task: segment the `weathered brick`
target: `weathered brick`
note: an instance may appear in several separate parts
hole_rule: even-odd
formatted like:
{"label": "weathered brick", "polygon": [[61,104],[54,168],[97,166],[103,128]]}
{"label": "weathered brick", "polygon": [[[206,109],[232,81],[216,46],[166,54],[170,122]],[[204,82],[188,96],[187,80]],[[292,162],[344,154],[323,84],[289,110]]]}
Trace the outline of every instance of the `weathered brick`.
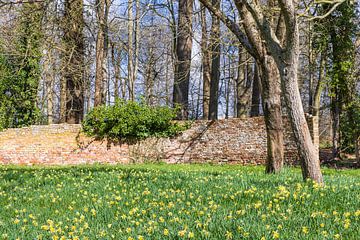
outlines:
{"label": "weathered brick", "polygon": [[[264,164],[266,157],[266,133],[263,117],[242,119],[233,119],[213,121],[195,121],[191,128],[175,138],[149,139],[139,142],[133,145],[104,141],[98,141],[80,134],[81,125],[62,124],[43,126],[34,126],[18,129],[9,129],[0,133],[0,164],[21,164],[30,165],[37,164],[52,165],[106,163],[112,164],[125,163],[136,161],[140,162],[152,160],[163,161],[170,163],[201,162],[251,164]],[[293,138],[286,119],[284,118],[285,132],[285,154],[286,162],[291,164],[297,161],[298,156]]]}

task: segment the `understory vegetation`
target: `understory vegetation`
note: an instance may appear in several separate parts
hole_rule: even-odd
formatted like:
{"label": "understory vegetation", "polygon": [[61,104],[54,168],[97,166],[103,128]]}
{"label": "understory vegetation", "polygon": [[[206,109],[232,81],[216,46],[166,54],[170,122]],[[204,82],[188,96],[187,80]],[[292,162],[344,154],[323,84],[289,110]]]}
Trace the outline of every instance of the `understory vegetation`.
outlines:
{"label": "understory vegetation", "polygon": [[188,165],[126,165],[117,166],[51,167],[51,168],[8,166],[0,167],[0,239],[7,239],[190,239],[357,239],[360,234],[360,170],[324,170],[325,187],[321,187],[312,181],[302,182],[300,169],[288,168],[278,175],[265,175],[263,167]]}
{"label": "understory vegetation", "polygon": [[150,106],[143,102],[128,101],[128,102],[118,99],[114,105],[108,106],[103,105],[95,108],[88,114],[82,124],[83,131],[88,135],[101,139],[106,138],[111,140],[134,141],[144,139],[150,137],[171,137],[176,135],[187,129],[190,125],[190,122],[184,123],[174,122],[173,120],[176,116],[178,109],[165,106]]}

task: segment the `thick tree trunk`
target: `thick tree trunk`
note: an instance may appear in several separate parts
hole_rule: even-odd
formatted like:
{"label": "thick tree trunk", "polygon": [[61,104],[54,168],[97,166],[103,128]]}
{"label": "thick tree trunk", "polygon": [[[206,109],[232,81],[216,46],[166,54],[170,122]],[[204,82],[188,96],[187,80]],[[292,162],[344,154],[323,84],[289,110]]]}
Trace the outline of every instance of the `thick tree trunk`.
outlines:
{"label": "thick tree trunk", "polygon": [[210,94],[210,90],[211,70],[211,59],[210,52],[208,48],[209,46],[208,41],[209,43],[207,31],[206,12],[205,8],[202,6],[201,15],[202,39],[201,40],[202,61],[202,65],[203,87],[203,119],[208,119],[209,114]]}
{"label": "thick tree trunk", "polygon": [[179,3],[178,26],[176,46],[176,61],[173,91],[173,103],[175,106],[179,103],[181,110],[178,114],[177,119],[186,119],[188,116],[188,99],[191,64],[192,40],[192,20],[193,4],[193,0],[180,0]]}
{"label": "thick tree trunk", "polygon": [[267,137],[267,149],[266,172],[269,173],[276,173],[280,171],[283,167],[284,155],[284,149],[283,130],[282,128],[283,124],[282,120],[281,103],[281,89],[280,84],[279,73],[275,63],[272,57],[266,54],[264,58],[261,62],[259,60],[257,63],[259,67],[260,76],[262,88],[262,96],[263,102],[262,102],[266,127]]}
{"label": "thick tree trunk", "polygon": [[104,103],[105,101],[104,91],[105,77],[106,72],[104,71],[105,59],[106,55],[105,54],[105,0],[96,0],[96,11],[98,22],[98,28],[96,44],[96,62],[95,85],[95,90],[94,107],[98,106]]}
{"label": "thick tree trunk", "polygon": [[258,69],[257,64],[255,64],[254,69],[254,74],[252,86],[251,106],[250,115],[252,117],[259,116],[260,114],[260,83]]}
{"label": "thick tree trunk", "polygon": [[[218,118],[218,105],[219,91],[220,69],[220,21],[215,15],[212,18],[211,36],[210,38],[212,43],[211,48],[211,71],[210,92],[209,109],[209,113],[208,120],[214,120]],[[220,0],[212,0],[215,8],[220,9]]]}
{"label": "thick tree trunk", "polygon": [[68,123],[79,123],[83,120],[84,106],[84,39],[83,30],[84,26],[83,9],[83,0],[74,0],[65,2],[64,24],[64,35],[63,40],[65,47],[65,52],[63,57],[64,67],[62,88],[66,87],[65,121]]}
{"label": "thick tree trunk", "polygon": [[286,105],[292,127],[293,132],[297,146],[302,168],[303,179],[310,178],[322,184],[323,180],[320,168],[319,156],[312,141],[310,133],[305,116],[298,87],[297,71],[298,61],[298,38],[295,38],[296,42],[294,48],[289,52],[285,59],[285,61],[278,65],[280,72]]}

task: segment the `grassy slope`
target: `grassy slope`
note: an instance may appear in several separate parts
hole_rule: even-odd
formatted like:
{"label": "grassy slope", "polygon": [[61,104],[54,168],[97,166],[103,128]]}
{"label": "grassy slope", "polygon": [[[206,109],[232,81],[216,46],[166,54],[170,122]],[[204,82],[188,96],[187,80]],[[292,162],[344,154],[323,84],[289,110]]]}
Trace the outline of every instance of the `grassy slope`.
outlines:
{"label": "grassy slope", "polygon": [[285,169],[281,175],[265,175],[261,167],[191,165],[128,165],[126,166],[93,166],[44,168],[40,167],[20,167],[16,166],[0,167],[0,239],[34,239],[38,238],[49,239],[64,236],[68,239],[87,239],[132,239],[177,239],[193,237],[195,239],[238,239],[242,238],[255,239],[271,239],[276,238],[287,239],[357,239],[360,234],[360,170],[338,170],[324,169],[326,185],[323,189],[310,182],[302,183],[300,169]]}

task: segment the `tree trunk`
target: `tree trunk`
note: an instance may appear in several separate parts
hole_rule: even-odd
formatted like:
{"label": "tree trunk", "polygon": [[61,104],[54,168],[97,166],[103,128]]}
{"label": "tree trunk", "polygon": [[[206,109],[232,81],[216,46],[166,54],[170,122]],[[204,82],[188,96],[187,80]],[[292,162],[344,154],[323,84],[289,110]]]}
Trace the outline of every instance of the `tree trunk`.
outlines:
{"label": "tree trunk", "polygon": [[83,0],[75,0],[69,1],[69,0],[65,2],[64,25],[65,23],[63,41],[65,46],[65,50],[63,58],[64,66],[62,88],[62,92],[66,85],[65,121],[68,123],[79,123],[83,120],[84,106],[84,88],[84,39],[83,30],[84,26],[83,9]]}
{"label": "tree trunk", "polygon": [[176,46],[176,62],[174,78],[173,99],[173,104],[175,105],[180,104],[181,110],[178,114],[177,119],[186,119],[188,116],[188,99],[191,64],[192,38],[192,22],[193,4],[193,0],[179,0],[178,19],[178,26]]}
{"label": "tree trunk", "polygon": [[53,74],[50,74],[50,79],[47,79],[47,99],[47,112],[48,124],[53,124],[54,122],[54,118],[53,111],[54,113],[53,105],[54,83],[54,81]]}
{"label": "tree trunk", "polygon": [[140,38],[140,20],[141,22],[140,15],[140,0],[136,0],[136,13],[135,18],[136,16],[135,23],[135,50],[134,69],[133,69],[134,71],[132,75],[133,75],[133,83],[134,85],[137,78],[139,62],[139,56]]}
{"label": "tree trunk", "polygon": [[111,55],[112,63],[114,70],[114,97],[115,99],[119,98],[119,89],[121,78],[120,66],[121,62],[121,51],[116,52],[116,47],[114,43],[112,43],[111,46]]}
{"label": "tree trunk", "polygon": [[[210,38],[212,43],[211,48],[211,71],[210,92],[209,109],[209,113],[208,120],[214,120],[218,118],[218,105],[219,91],[220,69],[220,20],[216,16],[212,16],[211,38]],[[215,8],[220,9],[220,0],[213,0],[212,4],[213,4]]]}
{"label": "tree trunk", "polygon": [[[319,156],[312,141],[310,133],[305,116],[298,87],[297,71],[298,61],[298,53],[299,49],[298,42],[298,37],[295,37],[293,49],[287,52],[287,55],[282,62],[278,65],[280,72],[285,100],[295,139],[297,146],[302,168],[303,179],[311,178],[317,182],[322,183],[323,179],[320,168]],[[295,31],[298,31],[296,26]]]}
{"label": "tree trunk", "polygon": [[332,158],[336,160],[339,159],[340,155],[340,101],[338,96],[339,96],[337,89],[336,89],[334,94],[335,95],[331,97],[331,108],[332,128]]}
{"label": "tree trunk", "polygon": [[309,63],[308,67],[309,75],[309,81],[308,92],[309,90],[308,101],[309,108],[308,112],[311,113],[312,113],[313,109],[314,99],[313,87],[314,83],[313,70],[314,72],[314,62],[312,38],[313,38],[312,31],[312,21],[309,21],[309,25],[308,34],[309,34],[308,41],[308,59]]}
{"label": "tree trunk", "polygon": [[202,65],[203,87],[203,119],[208,119],[209,114],[210,94],[210,90],[211,68],[211,58],[209,49],[207,29],[206,16],[206,12],[205,8],[201,5],[202,10],[201,11],[201,18],[202,36],[201,41],[202,61]]}
{"label": "tree trunk", "polygon": [[258,61],[257,64],[259,67],[262,90],[263,107],[267,136],[267,150],[266,169],[266,173],[276,173],[280,171],[283,167],[284,155],[284,149],[283,130],[282,128],[283,124],[282,120],[281,103],[281,92],[279,74],[275,63],[272,57],[266,54],[262,62]]}
{"label": "tree trunk", "polygon": [[312,114],[314,118],[315,117],[319,118],[320,114],[320,106],[321,94],[323,87],[323,79],[325,66],[325,62],[326,58],[322,52],[320,59],[320,63],[318,76],[318,80],[314,94]]}
{"label": "tree trunk", "polygon": [[133,15],[133,0],[129,0],[128,5],[128,64],[127,69],[128,67],[128,79],[129,95],[129,99],[133,101],[135,99],[134,88],[134,80],[135,82],[134,75],[134,50],[133,35],[134,27],[133,29],[134,24]]}
{"label": "tree trunk", "polygon": [[252,117],[259,116],[260,114],[260,85],[258,69],[257,64],[255,64],[254,69],[254,73],[252,89],[251,105],[250,116]]}
{"label": "tree trunk", "polygon": [[250,91],[252,74],[252,70],[248,63],[247,62],[246,55],[243,51],[242,53],[242,48],[239,48],[239,49],[238,72],[236,82],[237,111],[237,118],[243,118],[247,117],[249,108],[249,102],[250,94],[249,96]]}
{"label": "tree trunk", "polygon": [[95,86],[95,90],[94,107],[101,105],[105,102],[104,90],[105,78],[104,74],[106,74],[104,70],[105,60],[105,4],[105,0],[96,0],[96,11],[98,22],[98,28],[96,44],[96,63]]}

